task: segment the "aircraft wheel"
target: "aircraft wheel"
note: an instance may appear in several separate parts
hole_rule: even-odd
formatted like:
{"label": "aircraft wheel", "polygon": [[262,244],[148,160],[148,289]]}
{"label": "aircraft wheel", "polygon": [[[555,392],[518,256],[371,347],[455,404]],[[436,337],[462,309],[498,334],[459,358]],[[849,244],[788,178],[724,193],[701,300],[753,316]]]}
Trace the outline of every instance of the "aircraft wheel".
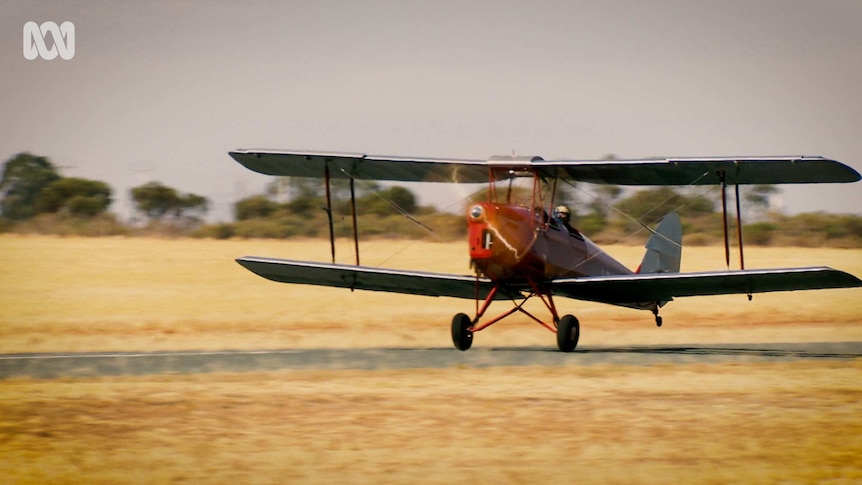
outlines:
{"label": "aircraft wheel", "polygon": [[577,318],[571,315],[565,315],[560,320],[557,327],[557,342],[559,350],[563,352],[571,352],[576,348],[579,338],[579,322]]}
{"label": "aircraft wheel", "polygon": [[468,315],[460,313],[455,315],[452,321],[451,329],[453,344],[458,350],[465,351],[471,347],[473,339],[473,333],[470,329],[472,326],[472,322]]}

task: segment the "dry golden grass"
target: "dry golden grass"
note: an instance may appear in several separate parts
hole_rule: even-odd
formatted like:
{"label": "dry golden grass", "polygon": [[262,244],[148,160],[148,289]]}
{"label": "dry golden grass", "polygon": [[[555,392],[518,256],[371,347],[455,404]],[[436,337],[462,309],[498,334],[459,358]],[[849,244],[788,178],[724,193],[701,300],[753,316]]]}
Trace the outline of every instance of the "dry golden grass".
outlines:
{"label": "dry golden grass", "polygon": [[[9,379],[0,383],[0,483],[449,483],[454,482],[549,483],[854,483],[862,480],[862,360],[835,362],[806,360],[773,364],[662,365],[647,367],[462,368],[361,371],[295,371],[49,380]],[[276,284],[244,271],[232,259],[245,254],[327,260],[329,248],[325,242],[226,241],[4,237],[0,241],[0,352],[376,346],[450,347],[448,324],[453,313],[471,310],[472,302]],[[582,319],[584,345],[692,342],[860,340],[860,289],[757,295],[750,304],[741,296],[682,299],[665,307],[665,328],[655,329],[649,313],[571,301],[557,303]],[[464,245],[381,241],[363,246],[365,264],[466,273]],[[751,249],[748,267],[830,265],[862,276],[862,250]],[[512,320],[477,336],[476,345],[554,345],[553,335],[521,320]],[[719,268],[724,252],[717,248],[690,248],[684,252],[684,270]],[[617,246],[608,250],[631,267],[638,263],[642,249]],[[341,260],[350,263],[349,244],[340,242]]]}
{"label": "dry golden grass", "polygon": [[[99,350],[148,350],[283,347],[410,346],[450,347],[449,324],[454,313],[473,311],[473,301],[421,297],[273,283],[251,274],[232,260],[246,254],[327,261],[330,249],[325,241],[232,241],[30,237],[2,236],[0,246],[0,352]],[[558,305],[563,313],[575,313],[582,322],[582,345],[839,340],[862,339],[862,300],[859,289],[759,294],[749,303],[743,295],[689,298],[670,303],[663,311],[665,328],[655,329],[650,313],[559,298]],[[363,264],[469,274],[464,244],[399,241],[372,241],[362,245]],[[748,267],[782,267],[826,264],[862,276],[862,250],[778,248],[751,248],[747,253]],[[555,345],[553,336],[524,318],[515,317],[476,336],[476,345]],[[723,249],[697,247],[684,249],[683,269],[689,271],[719,268],[723,262]],[[632,268],[640,262],[642,247],[608,247],[610,253]],[[351,243],[339,241],[339,261],[351,262]]]}
{"label": "dry golden grass", "polygon": [[858,483],[862,478],[862,361],[836,363],[818,362],[631,367],[450,369],[395,371],[318,371],[137,377],[54,381],[3,381],[0,403],[0,463],[5,483],[461,483]]}

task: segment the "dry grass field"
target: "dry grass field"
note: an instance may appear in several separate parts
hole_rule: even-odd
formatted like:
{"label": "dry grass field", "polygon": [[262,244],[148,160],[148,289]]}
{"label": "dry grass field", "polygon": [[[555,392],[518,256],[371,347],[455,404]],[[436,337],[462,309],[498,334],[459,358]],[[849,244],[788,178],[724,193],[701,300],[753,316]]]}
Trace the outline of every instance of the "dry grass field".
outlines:
{"label": "dry grass field", "polygon": [[[374,346],[450,347],[449,324],[454,313],[473,311],[473,301],[409,296],[318,287],[276,284],[256,276],[233,262],[238,256],[255,255],[327,261],[330,253],[325,241],[226,241],[105,238],[101,239],[3,236],[0,242],[0,352],[151,350]],[[581,321],[583,345],[734,342],[862,340],[862,300],[858,289],[756,295],[751,303],[742,295],[678,299],[663,308],[664,328],[655,328],[651,313],[559,298],[560,312],[576,314]],[[370,241],[362,246],[363,264],[469,274],[465,244],[400,241]],[[777,248],[750,248],[747,252],[748,268],[829,265],[862,276],[862,250]],[[525,318],[516,317],[477,335],[474,345],[555,345],[554,336]],[[691,271],[723,267],[723,248],[696,247],[683,250],[683,270]],[[630,267],[637,267],[644,249],[637,247],[610,247],[609,252]],[[338,260],[352,262],[352,244],[340,240]]]}
{"label": "dry grass field", "polygon": [[0,482],[21,484],[64,483],[116,484],[121,483],[524,483],[650,483],[859,483],[862,479],[862,362],[733,364],[638,367],[540,367],[390,371],[318,371],[135,377],[46,381],[16,380],[0,382]]}
{"label": "dry grass field", "polygon": [[[0,483],[485,483],[862,483],[862,361],[802,360],[767,364],[743,363],[628,366],[466,368],[358,371],[285,371],[52,379],[8,379],[0,381]],[[274,284],[245,271],[232,260],[244,254],[327,260],[329,248],[325,242],[88,239],[3,236],[0,245],[0,353],[17,352],[381,346],[448,347],[451,314],[472,309],[472,302]],[[656,330],[649,313],[570,301],[557,304],[582,320],[582,345],[609,345],[750,342],[862,341],[862,289],[761,295],[679,299],[664,309],[665,327]],[[467,273],[466,251],[462,245],[372,240],[363,247],[364,264]],[[862,250],[754,248],[747,252],[747,267],[829,265],[862,276]],[[555,346],[551,333],[516,319],[477,335],[475,346]],[[683,270],[715,269],[723,264],[722,248],[687,248],[683,256]],[[631,267],[639,263],[641,248],[613,247],[608,251]],[[350,263],[350,245],[342,240],[338,259]]]}

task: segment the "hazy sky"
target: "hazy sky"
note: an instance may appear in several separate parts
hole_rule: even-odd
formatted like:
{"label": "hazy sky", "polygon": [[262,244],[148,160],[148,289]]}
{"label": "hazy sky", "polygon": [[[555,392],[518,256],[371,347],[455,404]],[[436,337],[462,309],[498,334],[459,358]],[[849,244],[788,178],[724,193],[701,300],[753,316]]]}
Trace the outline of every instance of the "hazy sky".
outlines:
{"label": "hazy sky", "polygon": [[[860,0],[778,1],[411,1],[131,2],[100,1],[50,2],[6,0],[0,4],[0,159],[25,151],[50,157],[64,175],[103,179],[115,187],[118,214],[129,216],[128,188],[152,180],[211,198],[218,218],[227,220],[234,200],[258,192],[269,178],[245,170],[226,155],[233,148],[284,148],[481,159],[510,152],[556,158],[731,155],[824,155],[862,171],[862,7]],[[823,210],[862,213],[862,183],[843,185],[784,186],[782,197],[787,212]],[[76,29],[76,56],[70,60],[25,60],[22,49],[24,23],[73,21]],[[440,187],[422,193],[425,202],[458,198],[461,191]]]}

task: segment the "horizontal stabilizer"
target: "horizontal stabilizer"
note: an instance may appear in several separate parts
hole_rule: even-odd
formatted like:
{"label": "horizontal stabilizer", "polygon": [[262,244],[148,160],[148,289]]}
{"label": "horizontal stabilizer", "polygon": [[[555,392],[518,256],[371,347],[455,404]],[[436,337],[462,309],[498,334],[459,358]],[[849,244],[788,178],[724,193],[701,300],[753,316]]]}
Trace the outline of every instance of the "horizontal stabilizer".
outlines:
{"label": "horizontal stabilizer", "polygon": [[678,273],[638,274],[614,276],[574,278],[555,280],[551,285],[554,293],[572,298],[614,304],[657,302],[668,301],[675,297],[698,296],[726,294],[747,294],[767,292],[857,287],[862,285],[860,279],[848,273],[826,267],[801,268]]}
{"label": "horizontal stabilizer", "polygon": [[[276,282],[313,285],[442,297],[468,298],[472,299],[476,297],[476,277],[468,276],[346,265],[267,258],[247,256],[236,260],[241,265],[258,275]],[[486,279],[479,279],[479,297],[484,298],[491,290],[493,283]],[[498,298],[502,299],[507,297],[501,293]]]}

